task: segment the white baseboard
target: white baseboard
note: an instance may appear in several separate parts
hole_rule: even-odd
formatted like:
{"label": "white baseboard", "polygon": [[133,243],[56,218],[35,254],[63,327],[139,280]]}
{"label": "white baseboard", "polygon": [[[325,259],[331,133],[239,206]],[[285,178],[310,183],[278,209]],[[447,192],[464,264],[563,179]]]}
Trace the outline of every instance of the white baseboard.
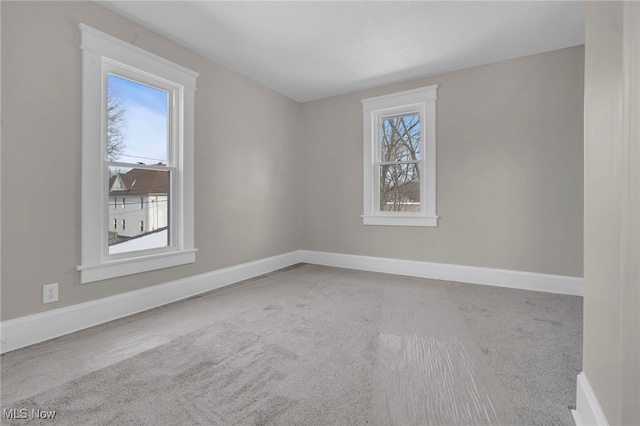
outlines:
{"label": "white baseboard", "polygon": [[576,409],[572,411],[573,418],[577,426],[608,426],[609,424],[604,413],[601,408],[596,396],[592,389],[584,371],[577,375],[577,388]]}
{"label": "white baseboard", "polygon": [[299,263],[299,250],[284,254],[254,261],[187,278],[66,307],[1,322],[2,353],[14,350],[110,321],[210,291],[240,281],[251,278]]}
{"label": "white baseboard", "polygon": [[573,295],[583,295],[583,282],[582,278],[435,263],[301,250],[238,265],[187,278],[45,312],[1,322],[1,344],[0,352],[4,353],[140,312],[190,297],[301,262],[322,265],[418,277],[480,284]]}
{"label": "white baseboard", "polygon": [[583,296],[583,278],[526,272],[467,266],[395,259],[333,253],[301,250],[300,261],[315,264],[399,275],[495,286],[571,295]]}

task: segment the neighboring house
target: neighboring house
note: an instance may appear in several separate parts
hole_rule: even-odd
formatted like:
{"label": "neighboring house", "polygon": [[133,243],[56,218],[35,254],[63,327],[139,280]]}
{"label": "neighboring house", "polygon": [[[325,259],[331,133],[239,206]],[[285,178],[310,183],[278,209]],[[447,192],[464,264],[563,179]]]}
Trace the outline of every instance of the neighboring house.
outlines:
{"label": "neighboring house", "polygon": [[109,244],[135,237],[167,227],[168,223],[168,195],[169,177],[168,172],[142,169],[132,169],[128,172],[117,174],[110,177],[109,182]]}
{"label": "neighboring house", "polygon": [[420,181],[413,181],[404,183],[396,184],[389,182],[383,182],[382,185],[381,203],[380,208],[383,211],[401,211],[420,212]]}

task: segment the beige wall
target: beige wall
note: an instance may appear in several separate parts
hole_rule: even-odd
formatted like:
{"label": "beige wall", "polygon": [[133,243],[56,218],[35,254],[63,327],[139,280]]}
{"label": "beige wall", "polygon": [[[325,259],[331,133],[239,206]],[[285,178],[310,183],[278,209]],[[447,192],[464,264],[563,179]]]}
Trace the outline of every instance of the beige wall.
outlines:
{"label": "beige wall", "polygon": [[[299,249],[298,176],[296,157],[298,104],[143,28],[91,2],[3,2],[2,7],[2,256],[2,321],[120,293]],[[81,51],[79,21],[201,73],[197,83],[195,127],[195,219],[197,260],[195,264],[83,285],[75,268],[80,258]],[[42,284],[60,283],[60,302],[42,305]]]}
{"label": "beige wall", "polygon": [[[67,306],[302,248],[306,249],[578,276],[582,275],[583,216],[582,133],[583,63],[586,69],[585,186],[584,254],[585,300],[584,370],[611,424],[640,424],[638,354],[638,277],[627,268],[638,255],[638,229],[624,224],[625,212],[637,212],[638,192],[621,192],[620,154],[623,137],[619,115],[624,91],[622,52],[623,6],[615,3],[587,5],[587,48],[576,47],[300,105],[98,6],[92,2],[1,2],[2,44],[1,272],[2,320]],[[77,23],[82,22],[199,72],[196,100],[196,245],[199,249],[195,264],[80,286],[75,266],[80,260],[80,172],[81,56]],[[440,83],[438,107],[438,228],[368,227],[362,226],[362,147],[361,98]],[[60,282],[60,302],[41,305],[42,283]]]}
{"label": "beige wall", "polygon": [[[638,224],[640,149],[638,126],[639,67],[634,71],[635,92],[625,85],[625,75],[623,41],[624,25],[625,7],[632,6],[616,2],[587,4],[586,15],[585,88],[585,185],[584,276],[585,284],[584,307],[584,344],[583,369],[610,424],[640,425],[640,360],[638,354],[640,346],[640,333],[638,324],[639,298],[638,268],[640,263],[638,252],[639,235]],[[636,130],[635,136],[626,133],[626,118],[631,118]],[[635,97],[635,110],[631,111],[626,103],[628,93]],[[637,29],[640,25],[638,9],[636,4],[635,20],[631,25]],[[640,45],[639,38],[634,46],[637,62]]]}
{"label": "beige wall", "polygon": [[[576,276],[582,276],[582,129],[583,47],[576,47],[300,105],[90,2],[2,2],[2,277],[2,321],[104,297],[298,249],[316,250]],[[196,106],[195,223],[198,256],[195,264],[83,285],[79,283],[80,238],[81,56],[77,23],[82,22],[199,72]],[[362,226],[362,119],[360,99],[435,83],[440,83],[438,107],[438,212],[442,219],[438,228],[369,227]],[[60,282],[60,302],[41,305],[42,284]]]}
{"label": "beige wall", "polygon": [[[308,103],[302,106],[302,162],[305,172],[302,176],[302,249],[446,263],[573,276],[582,276],[583,194],[583,47],[580,46],[441,75],[420,80]],[[439,228],[363,226],[362,221],[362,98],[429,85],[439,83],[437,110],[437,212],[441,218]]]}

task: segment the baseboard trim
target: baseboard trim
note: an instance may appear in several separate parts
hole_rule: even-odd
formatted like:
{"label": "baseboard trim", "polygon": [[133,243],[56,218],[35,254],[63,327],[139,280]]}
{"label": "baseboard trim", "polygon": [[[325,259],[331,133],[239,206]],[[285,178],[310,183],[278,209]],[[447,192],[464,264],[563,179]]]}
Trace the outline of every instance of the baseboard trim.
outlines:
{"label": "baseboard trim", "polygon": [[590,385],[585,373],[582,372],[577,375],[577,386],[576,409],[571,411],[576,425],[579,426],[592,426],[596,425],[601,426],[608,426],[609,424],[594,392]]}
{"label": "baseboard trim", "polygon": [[517,271],[457,265],[365,256],[301,250],[300,255],[300,262],[337,267],[417,277],[521,289],[561,294],[583,296],[583,278]]}
{"label": "baseboard trim", "polygon": [[299,250],[230,267],[162,284],[62,308],[5,321],[0,323],[1,353],[8,352],[167,304],[194,296],[302,262],[313,264],[417,277],[489,285],[546,292],[583,296],[583,278],[477,267],[323,252]]}
{"label": "baseboard trim", "polygon": [[299,251],[295,251],[226,268],[187,278],[66,307],[1,322],[1,344],[0,352],[4,353],[91,327],[213,290],[299,263]]}

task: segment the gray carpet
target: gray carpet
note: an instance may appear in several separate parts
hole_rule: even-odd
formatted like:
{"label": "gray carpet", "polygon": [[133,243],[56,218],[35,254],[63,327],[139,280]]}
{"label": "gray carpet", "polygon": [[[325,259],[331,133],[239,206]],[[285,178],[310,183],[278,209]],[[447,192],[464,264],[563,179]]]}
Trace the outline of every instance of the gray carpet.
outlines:
{"label": "gray carpet", "polygon": [[[581,298],[399,277],[354,271],[337,270],[329,279],[323,274],[317,282],[306,276],[302,291],[280,297],[257,309],[251,309],[120,362],[3,408],[37,408],[57,410],[55,424],[84,425],[156,424],[257,425],[447,424],[573,424],[568,406],[574,404],[576,376],[581,364]],[[301,268],[312,275],[315,267],[306,265]],[[8,424],[25,424],[21,421],[4,421]],[[243,286],[249,292],[254,281]]]}
{"label": "gray carpet", "polygon": [[446,288],[464,320],[476,343],[486,357],[488,364],[514,403],[518,424],[575,425],[567,407],[575,408],[576,378],[582,369],[582,298],[580,297],[453,283]]}

